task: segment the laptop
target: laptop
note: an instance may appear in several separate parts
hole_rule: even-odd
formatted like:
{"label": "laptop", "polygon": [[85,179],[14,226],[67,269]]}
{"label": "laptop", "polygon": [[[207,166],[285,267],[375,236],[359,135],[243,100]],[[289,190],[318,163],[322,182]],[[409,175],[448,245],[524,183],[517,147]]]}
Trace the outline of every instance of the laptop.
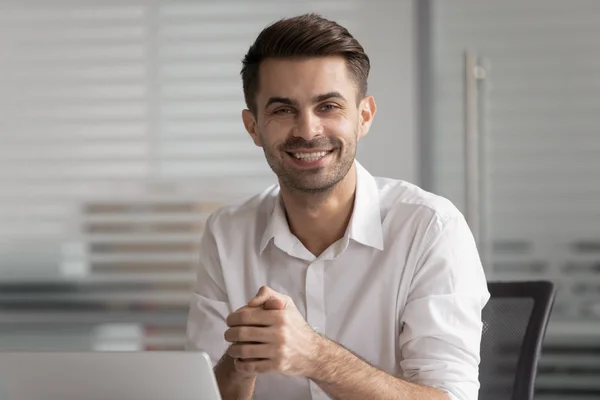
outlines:
{"label": "laptop", "polygon": [[0,400],[188,400],[221,400],[211,361],[205,352],[181,352],[0,352]]}

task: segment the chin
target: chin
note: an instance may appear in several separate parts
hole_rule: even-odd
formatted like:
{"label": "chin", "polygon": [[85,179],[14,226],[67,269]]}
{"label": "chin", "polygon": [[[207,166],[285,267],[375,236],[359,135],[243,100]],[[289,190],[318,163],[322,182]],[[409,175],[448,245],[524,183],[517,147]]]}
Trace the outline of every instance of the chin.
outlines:
{"label": "chin", "polygon": [[309,182],[305,181],[297,182],[288,182],[292,185],[288,185],[299,191],[310,193],[323,193],[329,191],[335,187],[341,180],[329,180],[315,181]]}

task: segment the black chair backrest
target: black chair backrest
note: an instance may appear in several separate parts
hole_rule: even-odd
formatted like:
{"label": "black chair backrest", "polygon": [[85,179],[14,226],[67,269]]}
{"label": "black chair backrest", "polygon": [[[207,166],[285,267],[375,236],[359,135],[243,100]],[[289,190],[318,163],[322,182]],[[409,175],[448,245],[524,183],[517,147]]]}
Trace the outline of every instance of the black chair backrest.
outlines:
{"label": "black chair backrest", "polygon": [[482,312],[483,328],[481,347],[480,384],[479,400],[532,400],[533,396],[538,362],[547,325],[553,305],[556,291],[554,283],[545,281],[517,281],[513,282],[487,282],[491,297]]}

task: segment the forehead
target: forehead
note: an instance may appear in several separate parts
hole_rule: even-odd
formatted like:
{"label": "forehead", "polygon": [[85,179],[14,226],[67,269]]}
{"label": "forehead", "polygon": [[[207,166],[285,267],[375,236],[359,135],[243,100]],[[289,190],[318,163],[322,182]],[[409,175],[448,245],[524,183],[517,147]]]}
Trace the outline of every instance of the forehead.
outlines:
{"label": "forehead", "polygon": [[258,104],[263,104],[268,98],[275,96],[291,98],[301,102],[312,98],[323,93],[338,92],[348,99],[355,98],[356,86],[349,73],[345,59],[341,57],[325,57],[294,59],[267,59],[262,62],[259,71]]}

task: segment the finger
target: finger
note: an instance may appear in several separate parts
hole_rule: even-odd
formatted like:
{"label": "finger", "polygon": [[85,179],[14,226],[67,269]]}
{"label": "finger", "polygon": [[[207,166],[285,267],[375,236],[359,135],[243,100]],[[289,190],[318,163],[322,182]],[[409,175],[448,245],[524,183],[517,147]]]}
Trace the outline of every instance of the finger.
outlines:
{"label": "finger", "polygon": [[286,308],[287,304],[283,299],[277,298],[270,298],[264,302],[263,307],[264,310],[283,310]]}
{"label": "finger", "polygon": [[274,366],[274,362],[268,359],[248,359],[244,360],[240,359],[234,359],[234,366],[238,372],[242,372],[248,374],[254,374],[270,372],[276,371],[276,368]]}
{"label": "finger", "polygon": [[227,354],[233,358],[244,359],[267,359],[272,357],[276,354],[273,345],[263,344],[255,344],[237,343],[229,346],[227,350]]}
{"label": "finger", "polygon": [[257,293],[255,297],[248,302],[248,306],[253,307],[257,307],[263,305],[264,302],[273,297],[278,297],[283,296],[274,290],[267,286],[262,286]]}
{"label": "finger", "polygon": [[276,325],[282,323],[282,315],[283,311],[277,310],[264,310],[261,308],[250,308],[231,313],[227,318],[226,322],[229,327],[242,326],[253,326],[264,327]]}
{"label": "finger", "polygon": [[238,326],[227,329],[224,335],[225,340],[232,343],[235,342],[249,342],[268,343],[272,343],[275,336],[273,332],[269,329],[265,327],[245,326]]}

